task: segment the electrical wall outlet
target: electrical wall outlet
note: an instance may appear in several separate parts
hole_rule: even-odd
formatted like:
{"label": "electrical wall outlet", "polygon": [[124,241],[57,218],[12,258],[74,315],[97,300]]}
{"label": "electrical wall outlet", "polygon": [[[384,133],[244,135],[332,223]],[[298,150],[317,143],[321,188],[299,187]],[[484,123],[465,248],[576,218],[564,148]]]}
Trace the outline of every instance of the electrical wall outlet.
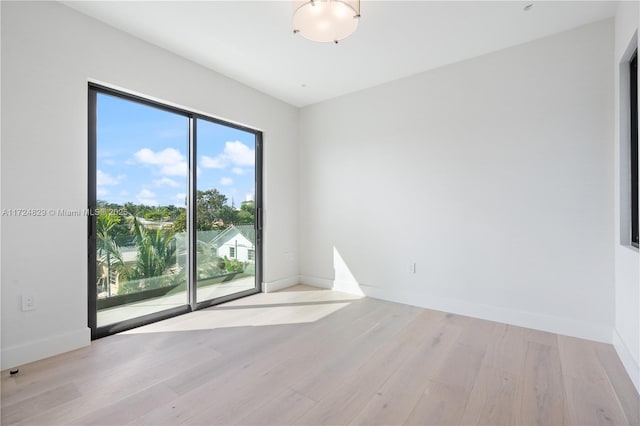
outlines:
{"label": "electrical wall outlet", "polygon": [[22,295],[21,298],[21,310],[24,311],[28,311],[35,310],[36,308],[35,297],[32,295]]}

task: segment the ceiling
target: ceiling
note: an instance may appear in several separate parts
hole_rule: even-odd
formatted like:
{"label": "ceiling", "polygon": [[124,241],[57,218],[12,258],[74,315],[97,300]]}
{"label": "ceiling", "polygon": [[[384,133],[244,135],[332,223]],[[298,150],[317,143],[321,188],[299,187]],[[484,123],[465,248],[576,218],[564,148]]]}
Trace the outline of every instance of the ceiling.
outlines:
{"label": "ceiling", "polygon": [[[438,67],[522,43],[613,16],[617,3],[609,1],[440,1],[361,1],[361,19],[356,33],[337,44],[314,43],[292,33],[292,1],[236,1],[83,1],[63,2],[67,6],[293,105],[304,106]],[[535,3],[529,11],[524,11],[524,5]]]}

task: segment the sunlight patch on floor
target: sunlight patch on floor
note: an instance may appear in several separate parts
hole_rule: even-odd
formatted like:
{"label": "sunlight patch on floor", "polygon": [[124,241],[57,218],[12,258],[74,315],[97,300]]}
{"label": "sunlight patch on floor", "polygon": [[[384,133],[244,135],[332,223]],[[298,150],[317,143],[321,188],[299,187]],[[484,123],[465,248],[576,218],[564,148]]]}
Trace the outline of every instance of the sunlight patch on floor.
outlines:
{"label": "sunlight patch on floor", "polygon": [[163,332],[209,330],[221,328],[255,326],[267,326],[293,324],[310,323],[317,321],[349,305],[353,301],[361,298],[360,296],[327,290],[316,290],[302,291],[293,287],[290,291],[285,290],[273,293],[262,293],[240,299],[220,305],[169,319],[127,331],[121,334],[135,334]]}

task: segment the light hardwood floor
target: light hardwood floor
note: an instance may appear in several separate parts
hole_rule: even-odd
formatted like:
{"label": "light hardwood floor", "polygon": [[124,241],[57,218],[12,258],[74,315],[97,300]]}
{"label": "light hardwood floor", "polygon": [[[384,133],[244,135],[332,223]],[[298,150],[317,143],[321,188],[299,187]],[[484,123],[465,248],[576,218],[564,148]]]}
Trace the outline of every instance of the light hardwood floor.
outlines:
{"label": "light hardwood floor", "polygon": [[20,367],[20,373],[14,377],[2,371],[2,425],[23,424],[46,425],[89,424],[115,425],[134,424],[160,425],[169,424],[279,424],[546,425],[640,425],[639,399],[612,346],[563,336],[367,298],[357,298],[341,293],[298,286],[280,292],[257,295],[92,342],[92,346]]}

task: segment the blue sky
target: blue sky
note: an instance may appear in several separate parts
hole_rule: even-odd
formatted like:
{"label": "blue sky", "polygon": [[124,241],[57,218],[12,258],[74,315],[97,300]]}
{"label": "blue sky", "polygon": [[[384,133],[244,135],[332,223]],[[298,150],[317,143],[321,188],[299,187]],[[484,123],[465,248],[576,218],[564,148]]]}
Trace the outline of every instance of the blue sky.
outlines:
{"label": "blue sky", "polygon": [[[187,189],[188,118],[180,115],[104,94],[98,94],[97,141],[97,199],[120,204],[127,202],[157,206],[168,205],[184,206]],[[255,167],[255,136],[250,133],[206,121],[200,120],[197,125],[198,131],[197,185],[199,190],[216,189],[227,196],[229,206],[233,199],[237,208],[242,201],[254,198]]]}

